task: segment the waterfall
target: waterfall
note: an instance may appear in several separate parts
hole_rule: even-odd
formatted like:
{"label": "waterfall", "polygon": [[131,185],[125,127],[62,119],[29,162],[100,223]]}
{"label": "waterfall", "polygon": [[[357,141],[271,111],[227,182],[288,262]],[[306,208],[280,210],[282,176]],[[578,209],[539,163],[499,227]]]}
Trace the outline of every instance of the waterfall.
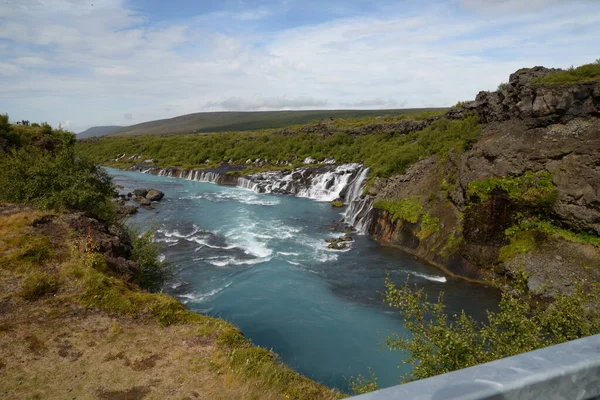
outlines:
{"label": "waterfall", "polygon": [[372,211],[373,207],[373,198],[370,196],[363,196],[365,197],[360,197],[354,200],[350,205],[344,216],[344,221],[355,228],[360,234],[366,234],[372,219],[373,215]]}
{"label": "waterfall", "polygon": [[367,177],[369,172],[369,168],[361,168],[358,175],[356,177],[350,184],[348,188],[347,193],[345,197],[345,203],[350,204],[360,197],[362,193],[365,181]]}
{"label": "waterfall", "polygon": [[258,191],[257,189],[258,185],[254,182],[246,178],[240,177],[237,181],[237,185],[238,187],[250,190],[257,192]]}
{"label": "waterfall", "polygon": [[306,187],[300,189],[297,194],[297,197],[304,197],[320,201],[332,201],[340,197],[340,193],[347,187],[350,181],[355,174],[361,167],[359,164],[345,164],[335,168],[335,170],[326,172],[318,175],[312,179],[311,183]]}
{"label": "waterfall", "polygon": [[350,205],[344,214],[344,221],[355,228],[360,234],[366,234],[372,218],[372,214],[373,198],[369,196],[362,196],[364,184],[368,175],[369,169],[363,167],[355,179],[351,182],[346,195],[346,203]]}

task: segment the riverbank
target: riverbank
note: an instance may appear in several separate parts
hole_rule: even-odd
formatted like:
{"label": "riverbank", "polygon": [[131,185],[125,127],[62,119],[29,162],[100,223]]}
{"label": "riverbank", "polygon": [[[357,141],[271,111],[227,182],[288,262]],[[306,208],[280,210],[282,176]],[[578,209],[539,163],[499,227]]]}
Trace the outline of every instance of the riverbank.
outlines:
{"label": "riverbank", "polygon": [[273,352],[253,345],[233,326],[225,321],[187,311],[177,300],[165,294],[150,294],[129,283],[131,276],[127,270],[106,261],[120,255],[122,265],[136,266],[127,261],[128,240],[118,228],[79,214],[43,212],[24,205],[2,204],[0,208],[0,284],[1,291],[0,336],[0,395],[7,398],[88,397],[92,395],[102,399],[155,397],[166,398],[178,397],[227,399],[234,398],[279,398],[328,399],[340,398],[339,393],[312,382],[281,363]]}

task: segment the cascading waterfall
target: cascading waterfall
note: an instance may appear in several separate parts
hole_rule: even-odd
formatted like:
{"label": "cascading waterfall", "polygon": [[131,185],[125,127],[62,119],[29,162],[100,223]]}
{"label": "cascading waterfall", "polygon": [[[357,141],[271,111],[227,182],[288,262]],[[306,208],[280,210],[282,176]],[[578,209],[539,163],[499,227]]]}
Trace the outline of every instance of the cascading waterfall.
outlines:
{"label": "cascading waterfall", "polygon": [[240,177],[237,181],[237,187],[243,188],[246,189],[257,192],[257,184],[254,182],[246,178]]}
{"label": "cascading waterfall", "polygon": [[362,168],[360,172],[355,179],[349,186],[346,197],[346,202],[349,206],[344,215],[344,221],[355,228],[360,234],[366,234],[372,218],[373,197],[362,195],[365,183],[369,170],[368,168]]}
{"label": "cascading waterfall", "polygon": [[313,178],[311,184],[308,186],[299,190],[296,197],[303,197],[313,199],[319,201],[332,201],[340,197],[340,193],[346,188],[357,170],[362,167],[358,164],[345,164],[335,168],[335,170],[320,174]]}
{"label": "cascading waterfall", "polygon": [[[290,171],[272,171],[255,174],[248,177],[241,177],[237,178],[236,186],[260,193],[286,194],[321,201],[332,201],[342,197],[348,206],[344,216],[344,221],[355,228],[360,233],[365,234],[371,221],[373,201],[372,197],[362,195],[365,182],[370,170],[359,164],[345,164],[334,167],[330,167],[322,172],[307,168],[301,168]],[[157,175],[164,177],[178,177],[188,180],[219,184],[222,174],[218,172],[197,170],[188,170],[180,171],[175,168],[165,168],[158,170]],[[149,168],[140,172],[151,173],[157,169]]]}

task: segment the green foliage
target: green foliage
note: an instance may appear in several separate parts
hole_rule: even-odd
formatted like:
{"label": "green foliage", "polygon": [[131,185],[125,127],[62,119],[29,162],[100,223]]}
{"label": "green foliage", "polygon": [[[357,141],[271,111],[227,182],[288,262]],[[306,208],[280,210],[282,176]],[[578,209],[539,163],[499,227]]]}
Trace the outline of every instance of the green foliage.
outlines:
{"label": "green foliage", "polygon": [[477,197],[482,200],[487,200],[490,196],[496,192],[502,191],[506,193],[510,199],[525,204],[537,207],[546,207],[551,205],[556,199],[557,192],[552,180],[552,173],[545,171],[541,171],[537,172],[527,171],[524,175],[516,177],[504,177],[490,178],[478,181],[474,181],[469,184],[467,191],[469,197]]}
{"label": "green foliage", "polygon": [[[333,121],[327,133],[306,133],[314,131],[312,126],[288,128],[284,133],[265,131],[241,133],[232,132],[212,135],[203,134],[187,135],[120,137],[106,137],[98,140],[78,142],[78,150],[98,163],[105,163],[123,153],[127,155],[142,155],[144,159],[154,159],[159,166],[209,167],[205,162],[209,158],[212,163],[231,160],[233,164],[246,166],[246,160],[265,159],[271,164],[282,161],[297,163],[310,156],[315,159],[335,158],[339,162],[364,162],[371,170],[370,177],[383,177],[402,172],[421,157],[434,155],[445,156],[450,149],[462,150],[468,148],[481,132],[481,128],[476,117],[469,117],[463,120],[440,119],[421,131],[408,134],[395,134],[392,128],[389,132],[357,135],[350,132],[350,122]],[[128,164],[119,164],[121,168],[132,165],[133,161]],[[248,169],[242,173],[256,172]],[[270,164],[267,169],[274,169]]]}
{"label": "green foliage", "polygon": [[504,82],[503,82],[499,84],[496,91],[499,92],[503,92],[507,90],[509,86],[508,83]]}
{"label": "green foliage", "polygon": [[59,285],[57,280],[56,280],[46,273],[42,272],[32,272],[24,280],[22,288],[19,295],[26,300],[33,301],[47,295],[55,293],[58,289]]}
{"label": "green foliage", "polygon": [[161,246],[153,241],[155,230],[151,229],[141,233],[136,228],[129,228],[129,235],[132,241],[132,254],[131,259],[139,264],[140,268],[139,272],[134,277],[134,283],[151,292],[157,292],[161,290],[165,282],[171,277],[173,272],[171,264],[159,260]]}
{"label": "green foliage", "polygon": [[357,395],[372,392],[380,389],[378,379],[372,370],[368,370],[370,375],[368,378],[360,374],[355,377],[348,379],[349,385],[352,392]]}
{"label": "green foliage", "polygon": [[536,84],[553,85],[560,85],[573,84],[581,82],[594,81],[600,80],[600,64],[597,60],[595,63],[586,64],[575,68],[572,67],[568,69],[554,72],[542,78],[535,79],[532,83]]}
{"label": "green foliage", "polygon": [[60,130],[53,130],[49,125],[43,125],[38,128],[19,126],[11,126],[11,132],[19,138],[10,142],[10,150],[0,158],[0,201],[20,203],[33,203],[42,209],[69,210],[80,210],[98,218],[109,219],[115,214],[110,200],[114,193],[111,179],[104,171],[93,163],[75,153],[73,134]]}
{"label": "green foliage", "polygon": [[423,207],[417,197],[408,197],[410,198],[403,199],[399,201],[383,200],[375,202],[374,208],[385,210],[392,216],[392,222],[402,219],[413,224],[417,223],[423,212]]}
{"label": "green foliage", "polygon": [[488,311],[486,321],[478,322],[463,312],[457,315],[447,316],[442,296],[435,302],[429,301],[422,288],[412,287],[408,283],[398,288],[388,277],[386,284],[385,302],[389,305],[400,310],[406,326],[411,333],[411,337],[389,336],[386,341],[389,349],[409,351],[409,355],[403,362],[412,365],[412,370],[404,379],[410,381],[425,378],[575,339],[600,333],[600,319],[594,308],[589,306],[598,302],[598,289],[594,287],[592,291],[584,291],[583,286],[578,287],[572,296],[561,295],[550,305],[535,300],[524,293],[505,289],[497,312]]}
{"label": "green foliage", "polygon": [[339,208],[344,206],[344,203],[342,201],[338,200],[335,200],[331,202],[332,207],[334,207]]}
{"label": "green foliage", "polygon": [[597,247],[600,247],[600,236],[584,232],[574,232],[555,226],[551,222],[538,219],[539,218],[533,218],[528,220],[522,221],[517,225],[510,228],[505,231],[506,236],[510,238],[514,237],[525,231],[530,231],[537,230],[545,233],[549,235],[554,235],[573,242],[585,244],[591,244]]}
{"label": "green foliage", "polygon": [[439,218],[432,216],[427,213],[422,214],[420,229],[417,235],[422,241],[431,235],[440,231],[440,222]]}
{"label": "green foliage", "polygon": [[535,250],[536,246],[535,238],[533,232],[529,230],[513,230],[509,229],[505,232],[510,241],[508,245],[504,246],[500,249],[498,261],[502,262],[507,262],[517,255],[529,253]]}

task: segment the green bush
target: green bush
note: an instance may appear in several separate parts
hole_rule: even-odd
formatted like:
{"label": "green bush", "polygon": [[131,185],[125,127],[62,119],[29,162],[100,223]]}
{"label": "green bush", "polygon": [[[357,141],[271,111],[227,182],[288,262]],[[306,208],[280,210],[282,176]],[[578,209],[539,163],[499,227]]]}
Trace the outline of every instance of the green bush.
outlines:
{"label": "green bush", "polygon": [[405,325],[412,335],[408,338],[389,336],[386,341],[388,349],[409,351],[409,355],[403,362],[412,366],[411,372],[404,377],[405,381],[421,379],[545,347],[600,333],[600,318],[592,305],[598,303],[598,289],[579,286],[571,296],[561,295],[550,305],[533,298],[522,290],[504,288],[498,311],[488,311],[486,321],[480,322],[465,314],[448,315],[441,295],[436,302],[429,301],[423,289],[407,284],[399,288],[388,278],[386,282],[385,302],[400,311]]}
{"label": "green bush", "polygon": [[128,232],[131,238],[133,250],[131,259],[139,264],[140,268],[139,272],[134,277],[134,282],[143,288],[151,292],[159,292],[166,281],[171,277],[173,272],[171,264],[163,261],[159,261],[160,251],[160,246],[153,241],[155,230],[151,229],[141,233],[136,228],[129,228]]}
{"label": "green bush", "polygon": [[[18,139],[10,140],[10,144],[0,159],[0,201],[20,203],[33,203],[42,209],[71,210],[83,211],[94,217],[109,219],[113,217],[114,211],[110,200],[114,194],[111,179],[105,171],[87,159],[75,153],[73,135],[67,131],[53,130],[49,125],[43,125],[39,128],[19,126],[10,126],[10,133]],[[4,118],[0,118],[0,131],[2,131],[2,122]]]}

